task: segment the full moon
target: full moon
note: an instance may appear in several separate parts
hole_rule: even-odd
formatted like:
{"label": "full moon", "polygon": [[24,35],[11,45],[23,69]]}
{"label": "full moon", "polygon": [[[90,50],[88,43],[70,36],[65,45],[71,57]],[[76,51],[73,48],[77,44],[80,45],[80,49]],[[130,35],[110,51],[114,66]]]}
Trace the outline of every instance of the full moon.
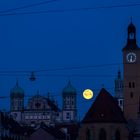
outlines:
{"label": "full moon", "polygon": [[92,98],[93,96],[93,91],[89,89],[86,89],[85,91],[84,89],[83,96],[86,100],[87,98],[87,100]]}

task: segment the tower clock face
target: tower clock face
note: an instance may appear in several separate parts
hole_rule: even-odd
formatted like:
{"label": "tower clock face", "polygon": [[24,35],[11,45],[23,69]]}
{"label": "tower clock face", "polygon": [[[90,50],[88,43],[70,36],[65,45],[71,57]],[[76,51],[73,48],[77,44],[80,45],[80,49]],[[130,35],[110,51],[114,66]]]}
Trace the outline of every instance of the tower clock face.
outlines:
{"label": "tower clock face", "polygon": [[127,62],[132,63],[136,62],[136,54],[132,52],[131,52],[127,54],[126,57]]}

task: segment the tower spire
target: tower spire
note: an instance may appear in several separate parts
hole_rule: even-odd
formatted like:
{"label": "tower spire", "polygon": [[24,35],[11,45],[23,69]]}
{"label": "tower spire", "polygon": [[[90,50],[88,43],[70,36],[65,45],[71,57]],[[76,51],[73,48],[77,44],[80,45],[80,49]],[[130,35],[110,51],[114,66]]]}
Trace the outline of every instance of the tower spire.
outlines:
{"label": "tower spire", "polygon": [[128,25],[127,32],[127,42],[124,48],[122,49],[125,50],[131,50],[129,49],[133,50],[131,49],[135,50],[133,49],[139,49],[138,45],[137,47],[136,38],[136,28],[134,24],[132,22],[132,16],[130,19],[130,24]]}

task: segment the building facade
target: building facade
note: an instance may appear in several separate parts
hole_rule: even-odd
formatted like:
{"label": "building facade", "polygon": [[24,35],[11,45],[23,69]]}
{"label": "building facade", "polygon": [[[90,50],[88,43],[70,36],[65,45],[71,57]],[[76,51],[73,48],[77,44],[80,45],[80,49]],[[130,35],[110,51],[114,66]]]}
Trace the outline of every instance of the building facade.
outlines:
{"label": "building facade", "polygon": [[79,133],[79,137],[78,135],[79,140],[134,140],[139,140],[140,138],[140,49],[137,44],[136,39],[136,29],[133,23],[131,22],[128,27],[127,32],[128,30],[127,37],[127,42],[125,46],[122,50],[123,54],[123,78],[121,78],[121,74],[118,70],[118,75],[116,79],[115,80],[115,99],[104,89],[102,89],[89,110],[82,121],[81,127]]}
{"label": "building facade", "polygon": [[79,133],[78,140],[128,140],[129,136],[129,132],[126,126],[126,121],[120,108],[113,97],[110,94],[110,93],[103,88],[98,95],[87,113],[82,121],[81,127],[79,131]]}
{"label": "building facade", "polygon": [[124,76],[124,115],[129,124],[130,129],[133,134],[133,139],[140,139],[140,100],[140,49],[137,44],[136,37],[136,29],[133,23],[131,22],[128,27],[128,31],[127,42],[122,51],[123,53],[123,58]]}
{"label": "building facade", "polygon": [[24,127],[22,126],[18,123],[10,116],[5,112],[1,112],[0,110],[0,140],[28,140],[29,136],[32,132],[32,128],[30,127]]}
{"label": "building facade", "polygon": [[49,97],[41,96],[39,92],[38,91],[35,95],[28,99],[28,102],[27,107],[25,107],[24,102],[24,90],[19,86],[18,81],[15,86],[15,87],[11,89],[10,96],[10,113],[16,121],[21,123],[22,124],[33,125],[39,124],[42,122],[43,122],[48,125],[52,125],[57,123],[68,122],[75,122],[77,119],[77,114],[76,95],[76,91],[74,87],[72,85],[70,81],[69,81],[66,87],[63,89],[62,94],[62,101],[63,105],[62,109],[60,109],[54,100]]}

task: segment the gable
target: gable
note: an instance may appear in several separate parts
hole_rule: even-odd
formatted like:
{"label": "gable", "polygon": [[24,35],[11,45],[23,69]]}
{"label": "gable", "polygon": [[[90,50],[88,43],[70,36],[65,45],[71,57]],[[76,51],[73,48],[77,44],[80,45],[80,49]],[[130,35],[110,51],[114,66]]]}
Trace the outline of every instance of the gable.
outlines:
{"label": "gable", "polygon": [[83,123],[88,123],[101,122],[106,123],[110,122],[117,123],[122,123],[126,122],[122,112],[118,105],[117,104],[114,98],[103,88],[103,90],[102,88],[99,94],[96,98],[95,102],[93,102],[93,103],[89,110],[86,114],[82,122]]}

